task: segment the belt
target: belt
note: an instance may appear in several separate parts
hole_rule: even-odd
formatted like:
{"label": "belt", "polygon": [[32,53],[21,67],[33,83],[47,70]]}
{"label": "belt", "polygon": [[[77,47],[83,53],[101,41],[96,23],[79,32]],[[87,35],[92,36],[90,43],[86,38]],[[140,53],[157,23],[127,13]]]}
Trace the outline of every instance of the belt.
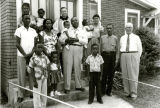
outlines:
{"label": "belt", "polygon": [[123,53],[138,53],[138,51],[130,51],[128,52],[120,52]]}
{"label": "belt", "polygon": [[69,45],[76,46],[82,46],[84,45],[75,44],[71,44]]}
{"label": "belt", "polygon": [[104,51],[101,53],[108,54],[112,54],[117,52],[114,51]]}

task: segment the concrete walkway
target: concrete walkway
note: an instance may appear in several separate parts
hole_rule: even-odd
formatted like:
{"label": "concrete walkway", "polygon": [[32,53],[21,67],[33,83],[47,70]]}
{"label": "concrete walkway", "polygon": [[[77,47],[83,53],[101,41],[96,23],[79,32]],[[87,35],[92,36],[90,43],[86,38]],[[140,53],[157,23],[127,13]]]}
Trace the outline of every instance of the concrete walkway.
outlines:
{"label": "concrete walkway", "polygon": [[[88,105],[88,99],[87,99],[80,101],[72,101],[67,103],[69,103],[76,106],[80,108],[135,108],[127,102],[123,100],[120,98],[119,98],[115,95],[111,96],[113,97],[104,96],[103,99],[104,104],[103,102],[103,104],[99,104],[96,100],[95,98],[95,100],[92,104]],[[46,108],[71,108],[64,105],[60,104],[59,104],[58,105],[50,106]]]}

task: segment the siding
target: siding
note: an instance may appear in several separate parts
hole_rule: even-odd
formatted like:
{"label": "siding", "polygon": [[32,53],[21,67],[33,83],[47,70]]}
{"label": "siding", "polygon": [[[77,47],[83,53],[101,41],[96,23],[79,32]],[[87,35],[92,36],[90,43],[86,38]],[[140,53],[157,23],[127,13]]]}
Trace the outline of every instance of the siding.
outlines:
{"label": "siding", "polygon": [[16,28],[16,0],[1,0],[1,8],[2,6],[1,15],[1,24],[2,22],[1,30],[1,46],[2,44],[1,51],[3,52],[1,56],[1,63],[2,69],[1,67],[2,74],[1,72],[2,80],[2,91],[4,91],[7,95],[8,93],[8,83],[7,83],[9,79],[12,79],[17,77],[16,70],[16,42],[14,37],[14,33]]}
{"label": "siding", "polygon": [[[140,6],[128,1],[129,0],[102,0],[102,7],[101,7],[103,11],[102,12],[102,25],[105,27],[108,23],[112,23],[114,26],[114,34],[118,36],[122,36],[124,33],[124,29],[125,23],[124,25],[125,19],[125,8],[135,9],[140,10],[140,16],[144,14],[144,13],[148,11],[144,8]],[[142,20],[141,18],[140,24],[142,25]]]}

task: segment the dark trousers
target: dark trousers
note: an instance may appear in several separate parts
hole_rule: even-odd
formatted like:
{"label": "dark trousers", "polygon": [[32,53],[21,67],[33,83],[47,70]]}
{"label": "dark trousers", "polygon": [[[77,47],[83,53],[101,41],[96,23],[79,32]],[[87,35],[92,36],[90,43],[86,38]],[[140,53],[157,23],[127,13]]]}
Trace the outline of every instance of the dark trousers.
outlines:
{"label": "dark trousers", "polygon": [[[102,52],[102,54],[101,54],[103,58],[104,62],[103,67],[103,72],[101,86],[101,90],[102,94],[106,94],[104,93],[110,94],[112,90],[113,82],[114,75],[115,71],[115,67],[116,53],[114,52]],[[106,87],[106,83],[107,85],[107,90]]]}
{"label": "dark trousers", "polygon": [[89,74],[90,78],[89,85],[89,101],[92,102],[93,102],[95,93],[95,86],[96,88],[97,101],[100,101],[101,99],[101,92],[100,88],[101,90],[100,82],[100,78],[101,72],[90,72]]}

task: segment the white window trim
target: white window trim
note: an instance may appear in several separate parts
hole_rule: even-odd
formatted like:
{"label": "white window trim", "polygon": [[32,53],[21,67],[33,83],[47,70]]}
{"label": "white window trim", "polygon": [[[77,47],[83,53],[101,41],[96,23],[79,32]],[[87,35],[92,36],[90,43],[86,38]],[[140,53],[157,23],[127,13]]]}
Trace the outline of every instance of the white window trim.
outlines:
{"label": "white window trim", "polygon": [[127,17],[128,13],[132,13],[137,14],[138,18],[138,22],[137,20],[138,24],[137,25],[139,29],[140,25],[140,10],[133,9],[125,8],[125,24],[126,24],[128,20],[128,15]]}
{"label": "white window trim", "polygon": [[98,13],[101,19],[101,0],[98,0]]}
{"label": "white window trim", "polygon": [[[77,8],[76,6],[77,10],[77,17],[79,21],[80,22],[82,22],[83,18],[83,0],[77,0]],[[79,26],[82,27],[82,23],[80,23],[79,22]]]}

